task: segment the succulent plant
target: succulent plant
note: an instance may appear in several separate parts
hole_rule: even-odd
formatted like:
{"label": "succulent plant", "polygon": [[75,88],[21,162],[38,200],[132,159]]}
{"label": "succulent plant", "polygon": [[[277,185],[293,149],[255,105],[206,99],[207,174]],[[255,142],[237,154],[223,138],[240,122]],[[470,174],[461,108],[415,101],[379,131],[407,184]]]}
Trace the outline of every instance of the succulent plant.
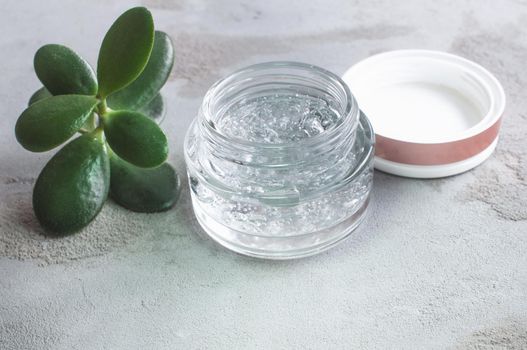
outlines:
{"label": "succulent plant", "polygon": [[33,192],[33,206],[37,219],[48,232],[61,235],[79,231],[96,217],[109,195],[119,204],[134,211],[153,212],[166,210],[173,206],[179,194],[180,184],[176,172],[166,161],[168,153],[167,139],[155,120],[160,118],[164,108],[160,90],[167,80],[173,66],[174,52],[169,35],[155,30],[151,13],[145,7],[136,7],[125,12],[115,21],[105,36],[99,53],[96,73],[84,59],[66,46],[55,44],[44,45],[36,52],[34,60],[35,71],[43,86],[31,96],[27,109],[20,115],[15,128],[16,139],[26,149],[33,152],[49,151],[78,135],[55,154],[45,166],[36,181]]}

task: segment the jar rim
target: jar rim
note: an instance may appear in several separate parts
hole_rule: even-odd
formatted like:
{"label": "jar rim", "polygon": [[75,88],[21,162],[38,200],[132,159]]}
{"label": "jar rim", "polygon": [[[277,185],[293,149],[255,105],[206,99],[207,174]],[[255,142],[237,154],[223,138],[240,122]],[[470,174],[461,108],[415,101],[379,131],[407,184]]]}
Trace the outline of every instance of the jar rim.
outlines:
{"label": "jar rim", "polygon": [[[347,84],[337,75],[326,69],[311,64],[293,61],[269,61],[248,66],[244,68],[237,70],[214,83],[205,94],[199,115],[201,116],[202,120],[199,124],[205,127],[207,132],[213,137],[223,143],[227,143],[244,148],[275,149],[280,149],[295,148],[312,145],[331,137],[342,129],[346,124],[351,122],[355,127],[358,123],[359,119],[359,107]],[[343,109],[342,116],[335,125],[316,135],[298,140],[281,143],[268,143],[256,141],[251,141],[233,137],[226,135],[215,128],[212,122],[214,96],[220,92],[241,77],[250,73],[281,68],[289,68],[311,72],[327,79],[336,86],[341,89],[345,97],[346,103]]]}

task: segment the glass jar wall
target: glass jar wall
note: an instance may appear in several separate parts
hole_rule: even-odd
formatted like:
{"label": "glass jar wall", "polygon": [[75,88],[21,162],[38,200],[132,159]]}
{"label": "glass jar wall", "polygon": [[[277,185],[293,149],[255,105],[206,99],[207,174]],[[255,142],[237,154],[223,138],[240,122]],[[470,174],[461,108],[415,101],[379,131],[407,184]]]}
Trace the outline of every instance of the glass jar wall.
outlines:
{"label": "glass jar wall", "polygon": [[228,248],[243,254],[266,258],[284,259],[310,255],[329,248],[350,234],[362,220],[367,206],[373,174],[374,134],[367,119],[360,111],[347,86],[335,75],[319,67],[293,62],[272,62],[252,66],[234,73],[211,87],[207,93],[197,117],[190,127],[185,140],[185,152],[194,211],[199,222],[210,237]]}

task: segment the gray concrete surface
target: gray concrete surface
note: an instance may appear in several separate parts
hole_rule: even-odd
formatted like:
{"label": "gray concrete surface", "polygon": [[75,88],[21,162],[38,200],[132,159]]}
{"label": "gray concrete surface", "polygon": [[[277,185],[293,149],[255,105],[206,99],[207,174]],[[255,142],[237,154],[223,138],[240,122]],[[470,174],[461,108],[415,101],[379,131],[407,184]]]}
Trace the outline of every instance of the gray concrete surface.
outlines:
{"label": "gray concrete surface", "polygon": [[301,1],[220,1],[146,0],[142,3],[152,9],[158,27],[172,35],[176,48],[176,67],[165,89],[170,113],[163,125],[171,142],[170,160],[183,176],[185,169],[182,150],[183,136],[208,86],[220,76],[248,64],[275,59],[299,60],[320,65],[340,74],[356,61],[385,50],[405,48],[438,49],[462,55],[491,69],[502,82],[509,98],[499,147],[493,157],[476,169],[459,176],[437,180],[412,180],[376,173],[370,218],[349,240],[325,254],[297,261],[273,262],[250,259],[226,251],[205,238],[192,215],[187,186],[177,208],[159,215],[132,214],[109,202],[94,223],[82,233],[65,239],[45,239],[31,211],[31,190],[36,176],[51,154],[32,154],[22,149],[15,141],[12,129],[30,94],[39,86],[32,67],[32,55],[43,43],[56,42],[73,47],[93,64],[104,33],[116,16],[138,2],[3,0],[0,25],[0,97],[2,112],[0,131],[0,349],[478,349],[527,349],[527,160],[526,156],[527,6],[526,0],[412,1],[365,0]]}

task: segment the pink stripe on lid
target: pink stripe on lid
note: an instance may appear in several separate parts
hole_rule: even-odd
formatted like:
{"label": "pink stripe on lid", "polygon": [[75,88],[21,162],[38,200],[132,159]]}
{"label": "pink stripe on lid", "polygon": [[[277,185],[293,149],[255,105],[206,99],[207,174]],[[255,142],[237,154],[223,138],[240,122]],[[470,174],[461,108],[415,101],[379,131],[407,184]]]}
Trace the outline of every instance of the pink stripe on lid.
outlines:
{"label": "pink stripe on lid", "polygon": [[501,122],[501,116],[493,125],[480,133],[468,138],[451,142],[439,143],[417,143],[402,141],[376,134],[376,156],[389,161],[400,163],[416,165],[439,165],[452,163],[464,160],[476,155],[486,149],[496,138],[498,134]]}

